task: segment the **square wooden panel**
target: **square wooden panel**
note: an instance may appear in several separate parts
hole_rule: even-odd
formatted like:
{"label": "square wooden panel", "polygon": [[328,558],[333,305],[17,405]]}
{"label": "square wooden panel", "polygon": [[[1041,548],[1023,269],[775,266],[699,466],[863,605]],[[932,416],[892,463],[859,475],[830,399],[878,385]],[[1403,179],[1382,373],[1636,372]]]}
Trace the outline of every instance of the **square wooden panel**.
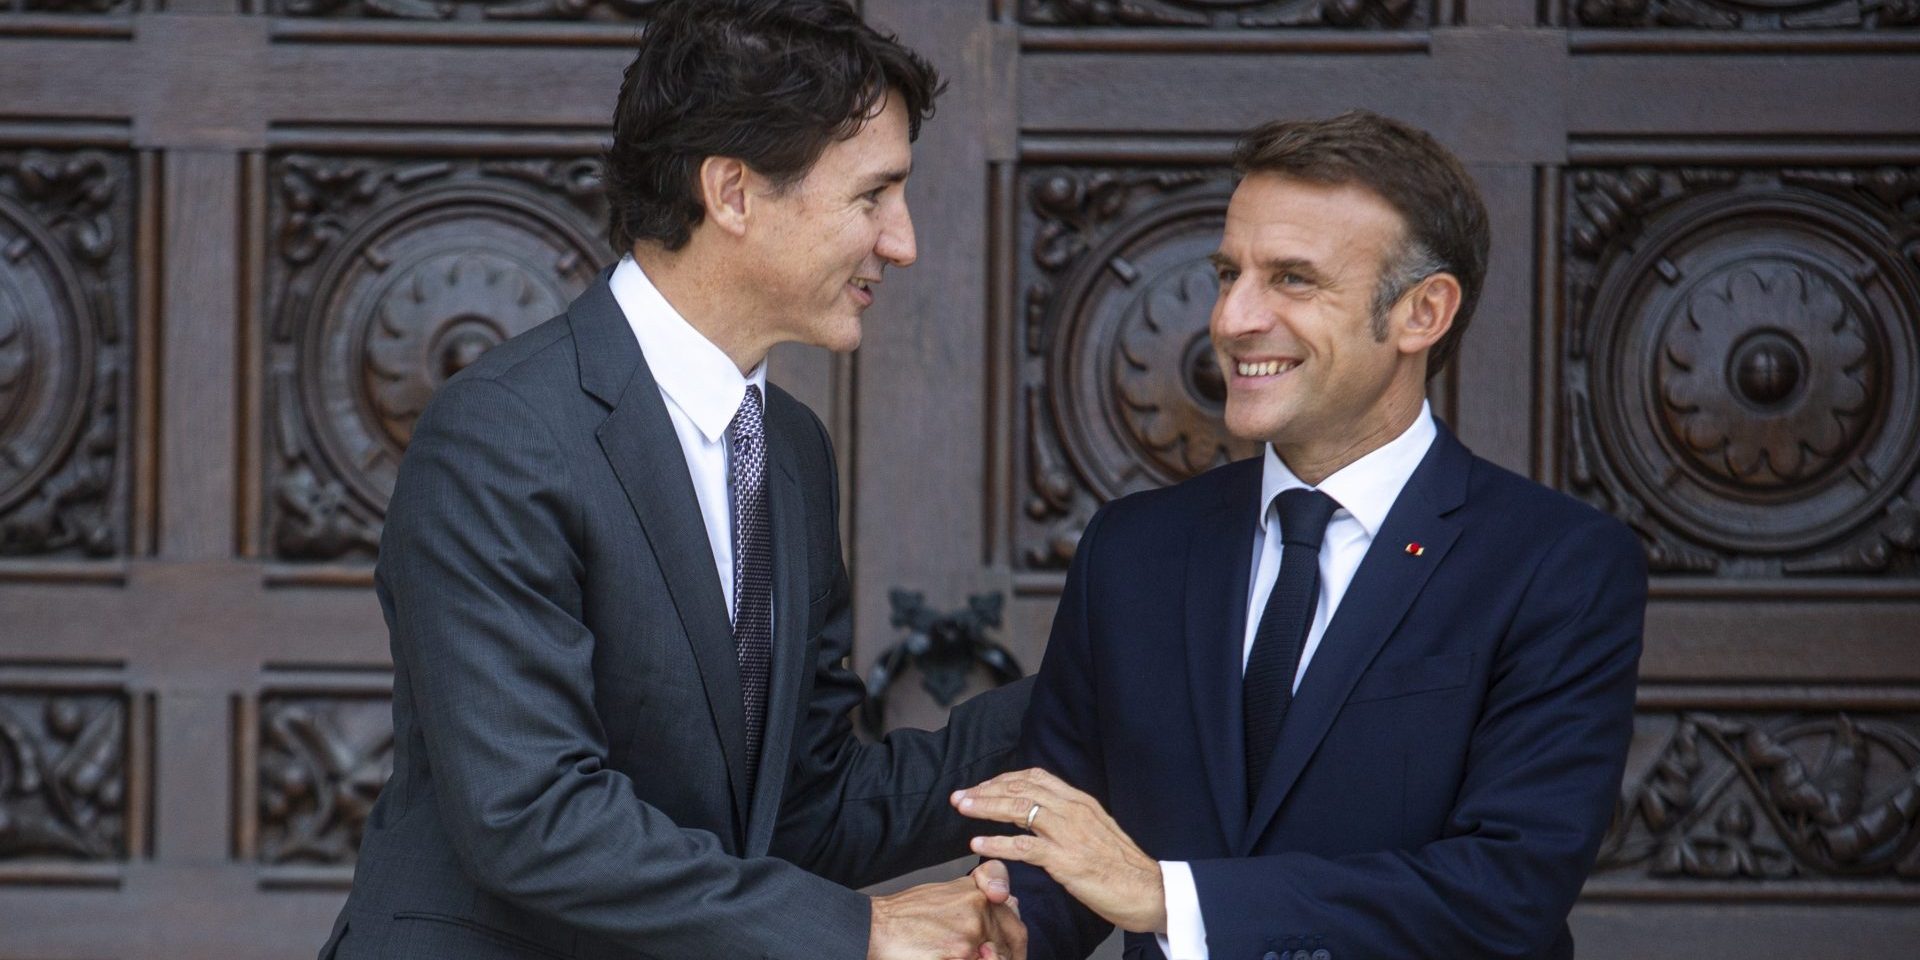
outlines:
{"label": "square wooden panel", "polygon": [[1561,295],[1559,472],[1567,490],[1616,515],[1640,532],[1656,579],[1697,585],[1799,578],[1818,593],[1817,577],[1920,584],[1920,268],[1911,239],[1920,222],[1920,166],[1840,167],[1613,165],[1568,168],[1559,183]]}
{"label": "square wooden panel", "polygon": [[1010,386],[1012,566],[1017,571],[1064,571],[1094,510],[1113,497],[1175,482],[1255,452],[1256,447],[1227,436],[1222,420],[1226,391],[1206,331],[1218,288],[1207,256],[1216,250],[1232,185],[1231,171],[1223,166],[1152,166],[1081,163],[1024,165],[1014,177],[1015,257]]}
{"label": "square wooden panel", "polygon": [[1906,0],[1816,0],[1812,2],[1742,2],[1738,0],[1563,0],[1563,22],[1574,27],[1657,30],[1765,32],[1786,35],[1805,30],[1844,30],[1878,32],[1920,27],[1920,4]]}
{"label": "square wooden panel", "polygon": [[135,356],[134,307],[135,293],[134,242],[140,187],[130,152],[90,148],[29,148],[0,146],[0,556],[9,571],[33,572],[33,561],[64,563],[110,560],[129,553]]}
{"label": "square wooden panel", "polygon": [[1920,712],[1920,694],[1900,688],[1655,688],[1643,689],[1621,800],[1587,892],[1594,897],[1638,896],[1655,893],[1747,899],[1761,883],[1776,896],[1920,899]]}
{"label": "square wooden panel", "polygon": [[437,3],[426,0],[258,0],[265,11],[275,16],[303,18],[359,19],[440,22],[485,22],[508,24],[548,21],[628,23],[644,21],[659,0],[443,0]]}
{"label": "square wooden panel", "polygon": [[82,882],[103,878],[92,868],[125,862],[139,845],[138,826],[144,812],[137,797],[143,794],[134,728],[144,726],[125,690],[67,678],[59,668],[8,667],[0,678],[0,877],[15,881]]}
{"label": "square wooden panel", "polygon": [[1021,22],[1033,25],[1076,26],[1168,27],[1225,30],[1306,28],[1357,30],[1391,30],[1424,29],[1433,22],[1432,5],[1416,0],[1204,0],[1018,0]]}
{"label": "square wooden panel", "polygon": [[591,156],[399,156],[290,152],[270,156],[266,168],[262,375],[261,546],[266,555],[285,562],[365,564],[373,559],[388,497],[413,424],[438,386],[494,345],[560,313],[609,259],[599,161]]}
{"label": "square wooden panel", "polygon": [[241,815],[257,817],[256,862],[269,867],[312,867],[349,866],[355,861],[367,815],[392,772],[393,746],[390,693],[374,690],[355,692],[285,690],[264,694],[258,702],[256,778],[257,804]]}

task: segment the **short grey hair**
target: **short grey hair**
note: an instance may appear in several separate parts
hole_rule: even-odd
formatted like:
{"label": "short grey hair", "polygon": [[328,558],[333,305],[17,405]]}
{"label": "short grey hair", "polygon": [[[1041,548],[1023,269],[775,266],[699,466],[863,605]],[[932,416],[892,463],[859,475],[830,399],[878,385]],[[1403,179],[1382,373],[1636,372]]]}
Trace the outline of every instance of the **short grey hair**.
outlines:
{"label": "short grey hair", "polygon": [[1388,316],[1393,305],[1416,284],[1434,274],[1447,270],[1447,264],[1416,238],[1407,237],[1401,242],[1398,250],[1383,263],[1380,276],[1376,284],[1371,306],[1371,330],[1376,341],[1384,341],[1388,334]]}

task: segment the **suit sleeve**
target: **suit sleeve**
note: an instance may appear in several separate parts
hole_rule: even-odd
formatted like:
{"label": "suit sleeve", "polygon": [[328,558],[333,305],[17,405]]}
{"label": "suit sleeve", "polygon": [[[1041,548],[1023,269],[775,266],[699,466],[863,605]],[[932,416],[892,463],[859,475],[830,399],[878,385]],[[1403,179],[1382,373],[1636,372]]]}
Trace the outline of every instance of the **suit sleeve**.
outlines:
{"label": "suit sleeve", "polygon": [[865,957],[870,908],[866,897],[775,859],[730,856],[710,832],[682,827],[638,798],[627,775],[608,767],[606,737],[595,712],[592,666],[595,638],[582,622],[582,515],[562,453],[545,423],[512,388],[494,381],[464,378],[444,386],[418,425],[400,473],[383,537],[378,579],[388,594],[395,659],[417,704],[416,733],[424,742],[438,809],[461,867],[484,891],[651,957]]}
{"label": "suit sleeve", "polygon": [[[1032,682],[1026,679],[975,696],[955,707],[941,731],[896,729],[875,743],[864,743],[853,735],[851,714],[866,697],[865,685],[850,666],[852,614],[849,583],[836,541],[834,571],[817,646],[812,692],[798,727],[787,788],[771,852],[819,874],[851,886],[863,886],[967,855],[968,838],[993,830],[952,810],[948,795],[1009,769]],[[835,514],[832,528],[838,530],[837,484],[830,441],[818,420],[813,418]]]}
{"label": "suit sleeve", "polygon": [[1629,740],[1647,580],[1641,550],[1625,526],[1598,517],[1547,549],[1492,666],[1490,689],[1470,743],[1465,773],[1443,838],[1418,848],[1329,859],[1294,853],[1239,859],[1202,860],[1191,863],[1213,957],[1260,956],[1270,942],[1318,938],[1334,956],[1525,958],[1543,954],[1557,937],[1593,862],[1616,800]]}
{"label": "suit sleeve", "polygon": [[[1071,564],[1021,737],[1020,763],[1025,767],[1042,767],[1109,806],[1100,734],[1090,638],[1092,609],[1089,599],[1092,566],[1098,561],[1097,532],[1107,512],[1103,509],[1089,521]],[[1029,931],[1029,957],[1033,960],[1078,960],[1088,955],[1110,934],[1113,926],[1071,897],[1044,870],[1024,864],[1009,863],[1013,892],[1020,900],[1022,917]]]}

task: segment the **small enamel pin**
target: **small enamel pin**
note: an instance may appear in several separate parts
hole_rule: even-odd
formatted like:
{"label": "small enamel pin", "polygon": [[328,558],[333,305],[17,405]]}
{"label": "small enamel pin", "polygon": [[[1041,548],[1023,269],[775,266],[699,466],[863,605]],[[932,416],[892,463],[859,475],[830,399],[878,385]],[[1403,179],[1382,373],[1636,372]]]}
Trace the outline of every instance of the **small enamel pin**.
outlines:
{"label": "small enamel pin", "polygon": [[1424,547],[1417,542],[1409,542],[1405,548],[1405,552],[1411,556],[1418,557],[1424,555]]}

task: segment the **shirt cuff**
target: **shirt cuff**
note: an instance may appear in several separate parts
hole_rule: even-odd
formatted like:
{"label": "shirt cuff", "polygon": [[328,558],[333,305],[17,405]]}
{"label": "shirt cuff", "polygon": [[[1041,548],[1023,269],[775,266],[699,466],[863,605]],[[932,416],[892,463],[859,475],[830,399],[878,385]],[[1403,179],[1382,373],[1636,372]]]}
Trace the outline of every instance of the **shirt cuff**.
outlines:
{"label": "shirt cuff", "polygon": [[1208,960],[1205,924],[1190,866],[1185,861],[1160,861],[1168,925],[1165,934],[1155,934],[1159,947],[1168,960]]}

